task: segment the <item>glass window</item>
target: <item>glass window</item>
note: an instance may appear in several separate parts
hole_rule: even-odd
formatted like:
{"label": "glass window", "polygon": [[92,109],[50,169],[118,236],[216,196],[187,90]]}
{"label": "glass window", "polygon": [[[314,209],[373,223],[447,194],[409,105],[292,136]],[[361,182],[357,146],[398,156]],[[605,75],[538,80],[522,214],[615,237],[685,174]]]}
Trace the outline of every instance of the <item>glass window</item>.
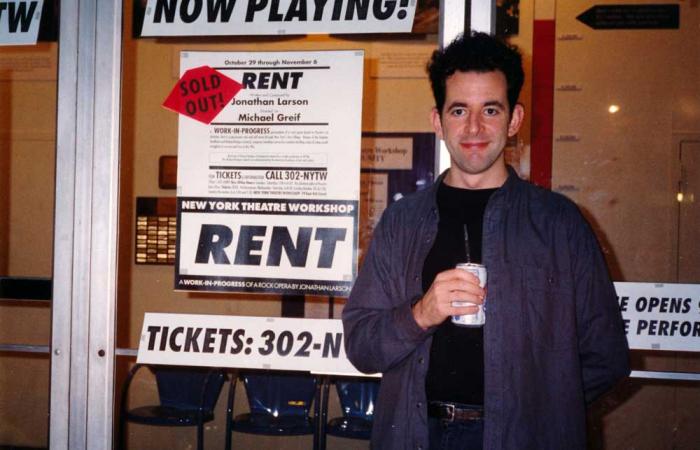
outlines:
{"label": "glass window", "polygon": [[[28,16],[20,15],[24,6],[30,8],[34,2],[27,2],[5,10],[3,20],[13,16],[19,21],[2,30],[0,53],[0,391],[0,441],[1,446],[42,448],[48,445],[49,385],[50,359],[48,353],[51,330],[51,286],[53,250],[54,179],[55,167],[58,45],[57,40],[58,12],[52,1],[45,1],[41,24],[26,18],[34,15],[28,10]],[[12,45],[20,41],[33,41],[32,32],[38,33],[38,43],[25,45]],[[26,24],[27,33],[22,32]]]}

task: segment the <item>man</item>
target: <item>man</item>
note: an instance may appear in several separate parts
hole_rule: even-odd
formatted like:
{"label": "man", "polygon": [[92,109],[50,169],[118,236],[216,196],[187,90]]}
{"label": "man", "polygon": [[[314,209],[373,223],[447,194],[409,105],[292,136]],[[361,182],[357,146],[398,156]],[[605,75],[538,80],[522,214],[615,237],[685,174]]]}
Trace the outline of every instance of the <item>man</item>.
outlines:
{"label": "man", "polygon": [[[628,348],[614,290],[595,236],[574,204],[562,196],[523,182],[504,162],[505,141],[519,131],[525,113],[517,100],[524,78],[519,51],[484,33],[459,38],[443,50],[435,52],[428,66],[436,105],[432,113],[432,125],[449,150],[452,166],[430,187],[389,206],[381,219],[343,314],[347,355],[359,371],[383,373],[372,433],[373,449],[584,449],[586,444],[585,407],[629,373]],[[467,229],[470,261],[483,263],[489,274],[485,290],[474,275],[453,267],[467,258],[464,228]],[[487,317],[484,327],[461,327],[450,322],[450,315],[473,314],[482,303]],[[472,306],[452,306],[456,300],[470,302]]]}

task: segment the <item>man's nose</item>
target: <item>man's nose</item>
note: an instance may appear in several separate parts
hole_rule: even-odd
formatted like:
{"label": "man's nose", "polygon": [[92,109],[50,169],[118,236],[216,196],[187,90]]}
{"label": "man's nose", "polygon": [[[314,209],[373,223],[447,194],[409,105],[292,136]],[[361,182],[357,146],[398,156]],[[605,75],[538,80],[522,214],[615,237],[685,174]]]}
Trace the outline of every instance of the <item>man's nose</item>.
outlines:
{"label": "man's nose", "polygon": [[479,134],[481,130],[482,125],[480,116],[477,114],[470,113],[468,116],[466,125],[468,134],[475,136]]}

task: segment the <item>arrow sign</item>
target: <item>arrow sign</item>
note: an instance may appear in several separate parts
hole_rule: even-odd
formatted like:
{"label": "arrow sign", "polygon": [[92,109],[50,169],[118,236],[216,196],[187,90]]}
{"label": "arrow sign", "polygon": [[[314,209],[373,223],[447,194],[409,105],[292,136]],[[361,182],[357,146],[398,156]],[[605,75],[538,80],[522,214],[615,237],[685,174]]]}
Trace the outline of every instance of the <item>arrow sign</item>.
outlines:
{"label": "arrow sign", "polygon": [[679,4],[626,4],[624,5],[597,5],[590,8],[578,16],[576,19],[594,29],[679,29]]}

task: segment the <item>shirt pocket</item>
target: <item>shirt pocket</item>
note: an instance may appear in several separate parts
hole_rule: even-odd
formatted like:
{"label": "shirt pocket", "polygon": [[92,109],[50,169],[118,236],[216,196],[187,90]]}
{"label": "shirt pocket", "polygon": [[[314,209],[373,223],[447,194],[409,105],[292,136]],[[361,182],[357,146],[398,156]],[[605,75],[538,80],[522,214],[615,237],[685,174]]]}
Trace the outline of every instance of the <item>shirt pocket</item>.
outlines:
{"label": "shirt pocket", "polygon": [[560,350],[572,348],[576,343],[576,337],[575,310],[572,297],[571,290],[566,288],[562,280],[554,271],[533,266],[526,266],[521,268],[522,280],[522,310],[521,318],[525,334],[537,347],[550,350]]}

